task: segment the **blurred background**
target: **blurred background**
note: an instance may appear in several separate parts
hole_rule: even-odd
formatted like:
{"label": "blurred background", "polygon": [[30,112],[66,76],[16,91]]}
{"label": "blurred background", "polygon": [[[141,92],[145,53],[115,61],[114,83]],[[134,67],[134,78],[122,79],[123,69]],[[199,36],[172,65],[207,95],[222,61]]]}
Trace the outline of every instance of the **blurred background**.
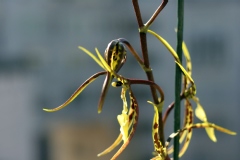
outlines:
{"label": "blurred background", "polygon": [[[111,40],[122,37],[126,38],[140,54],[140,47],[137,24],[131,1],[123,0],[119,4],[119,1],[106,0],[102,1],[96,0],[0,0],[0,101],[1,105],[0,116],[0,160],[66,160],[97,159],[102,160],[109,159],[117,150],[105,156],[99,158],[95,156],[113,143],[119,132],[119,125],[115,116],[121,113],[122,105],[120,97],[120,88],[110,88],[102,113],[97,114],[97,105],[101,90],[104,77],[101,77],[84,90],[79,97],[66,108],[54,113],[43,112],[42,108],[53,108],[61,104],[91,75],[102,70],[91,58],[77,48],[80,44],[94,53],[95,46],[103,53],[107,45]],[[240,133],[240,108],[239,104],[240,86],[238,80],[240,76],[239,52],[240,48],[240,0],[201,0],[185,0],[185,9],[184,39],[187,44],[192,57],[193,67],[193,77],[197,85],[197,95],[208,116],[208,120],[219,125]],[[140,108],[139,124],[135,135],[130,144],[118,160],[146,160],[151,158],[153,149],[151,134],[153,107],[145,102],[151,99],[149,87],[135,85],[133,89],[137,97]],[[204,129],[196,129],[194,133],[188,150],[182,158],[188,160],[194,159],[198,160],[227,159],[238,160],[240,144],[239,136],[230,136],[216,131],[217,143],[212,142],[206,134]],[[166,49],[152,36],[148,34],[149,54],[156,81],[164,90],[166,97],[165,108],[174,100],[174,71],[175,67],[174,60]],[[166,7],[155,21],[151,28],[164,37],[172,46],[176,49],[176,34],[173,29],[177,27],[177,1],[170,1]],[[128,53],[128,60],[119,73],[126,77],[147,79],[145,75],[132,55]],[[147,1],[139,0],[143,18],[146,23],[161,1]],[[166,136],[173,132],[173,122],[171,113],[166,126]]]}

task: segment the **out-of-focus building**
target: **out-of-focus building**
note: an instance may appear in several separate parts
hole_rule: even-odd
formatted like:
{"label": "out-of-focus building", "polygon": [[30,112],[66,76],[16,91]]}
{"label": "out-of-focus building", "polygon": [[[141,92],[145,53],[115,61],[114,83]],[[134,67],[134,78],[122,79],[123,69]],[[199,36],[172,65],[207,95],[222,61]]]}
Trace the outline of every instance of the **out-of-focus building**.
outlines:
{"label": "out-of-focus building", "polygon": [[[79,97],[66,108],[56,113],[45,113],[41,108],[52,108],[61,104],[91,75],[102,70],[91,58],[76,47],[80,45],[94,52],[95,46],[103,53],[108,43],[113,39],[124,37],[128,40],[140,54],[140,48],[137,24],[131,1],[124,1],[120,3],[116,1],[70,0],[0,0],[0,88],[0,160],[64,160],[95,159],[99,153],[109,146],[118,137],[119,127],[116,116],[121,113],[122,104],[119,93],[120,89],[110,89],[102,113],[97,115],[97,104],[101,90],[104,77],[100,78],[84,90]],[[240,0],[224,0],[200,0],[185,1],[184,38],[192,55],[193,67],[193,76],[198,88],[198,95],[210,121],[240,133],[239,122],[239,107],[238,98],[240,87],[238,83],[240,65],[239,61],[240,57],[240,21],[238,17],[240,13]],[[237,159],[240,155],[238,151],[240,147],[239,138],[216,132],[218,143],[212,143],[203,130],[194,130],[192,141],[183,159],[202,159],[206,160],[215,159]],[[153,108],[145,102],[151,98],[148,87],[135,86],[134,89],[139,100],[140,112],[140,119],[136,134],[130,145],[119,159],[143,160],[150,159],[153,148],[151,137],[151,131]],[[149,34],[148,39],[150,58],[156,81],[164,89],[166,96],[166,107],[174,98],[174,71],[175,65],[173,59],[166,49],[153,37]],[[177,24],[177,2],[170,1],[151,28],[160,34],[175,47],[176,43],[176,34],[174,30]],[[125,66],[119,72],[126,77],[145,79],[145,75],[130,53]],[[145,22],[161,2],[139,1]],[[166,135],[170,134],[173,129],[172,120],[168,120],[166,131]],[[108,159],[116,150],[107,157],[97,159]]]}

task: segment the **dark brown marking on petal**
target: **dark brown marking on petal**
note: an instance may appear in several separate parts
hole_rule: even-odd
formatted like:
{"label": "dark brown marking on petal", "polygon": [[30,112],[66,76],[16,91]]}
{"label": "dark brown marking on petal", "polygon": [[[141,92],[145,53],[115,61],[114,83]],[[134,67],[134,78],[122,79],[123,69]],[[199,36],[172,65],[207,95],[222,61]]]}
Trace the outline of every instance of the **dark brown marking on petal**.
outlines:
{"label": "dark brown marking on petal", "polygon": [[136,109],[137,105],[136,101],[133,99],[131,99],[131,103],[132,103],[131,107],[133,110]]}
{"label": "dark brown marking on petal", "polygon": [[88,84],[91,80],[88,80],[84,82],[86,83],[84,84]]}
{"label": "dark brown marking on petal", "polygon": [[189,114],[189,109],[186,109],[186,116],[190,115]]}
{"label": "dark brown marking on petal", "polygon": [[159,141],[158,134],[156,132],[154,135],[154,144],[156,148],[156,151],[159,152],[161,147],[161,145]]}
{"label": "dark brown marking on petal", "polygon": [[122,86],[124,84],[120,81],[117,81],[116,84],[117,87]]}
{"label": "dark brown marking on petal", "polygon": [[111,59],[108,59],[107,63],[110,67],[111,63]]}
{"label": "dark brown marking on petal", "polygon": [[118,65],[119,64],[121,63],[121,59],[117,59],[117,58],[113,60],[117,61]]}
{"label": "dark brown marking on petal", "polygon": [[135,116],[135,121],[137,121],[138,120],[138,116],[136,114]]}
{"label": "dark brown marking on petal", "polygon": [[155,123],[153,126],[154,129],[157,129],[159,125],[157,124],[159,123]]}
{"label": "dark brown marking on petal", "polygon": [[202,127],[200,125],[198,126],[199,125],[195,125],[191,127],[193,128],[197,128]]}
{"label": "dark brown marking on petal", "polygon": [[193,115],[191,110],[190,113],[189,120],[190,118],[189,124],[192,124],[193,122]]}
{"label": "dark brown marking on petal", "polygon": [[120,52],[119,51],[119,41],[117,41],[116,45],[115,43],[116,53]]}
{"label": "dark brown marking on petal", "polygon": [[132,112],[129,116],[129,120],[130,122],[133,118],[133,116],[134,112]]}

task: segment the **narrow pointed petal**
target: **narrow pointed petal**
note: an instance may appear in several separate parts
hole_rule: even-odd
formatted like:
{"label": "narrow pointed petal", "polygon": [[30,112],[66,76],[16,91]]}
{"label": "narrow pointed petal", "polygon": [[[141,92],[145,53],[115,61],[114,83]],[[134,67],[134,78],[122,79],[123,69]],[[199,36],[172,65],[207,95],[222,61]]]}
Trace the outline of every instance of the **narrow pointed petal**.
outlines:
{"label": "narrow pointed petal", "polygon": [[236,135],[237,133],[230,130],[214,124],[215,123],[196,123],[198,124],[194,124],[183,129],[184,130],[186,130],[192,128],[213,128],[221,132],[231,135]]}
{"label": "narrow pointed petal", "polygon": [[148,30],[148,32],[156,37],[159,41],[163,43],[163,44],[169,51],[172,55],[176,61],[180,63],[179,57],[178,56],[176,52],[175,51],[167,41],[158,34],[151,30]]}
{"label": "narrow pointed petal", "polygon": [[97,57],[92,53],[88,50],[81,46],[78,46],[79,49],[83,51],[91,57],[97,64],[105,70],[104,66],[102,65],[101,61],[99,61]]}
{"label": "narrow pointed petal", "polygon": [[185,69],[182,65],[182,64],[176,61],[175,62],[180,68],[186,77],[190,80],[192,84],[194,84],[194,80],[192,78]]}
{"label": "narrow pointed petal", "polygon": [[[179,157],[183,157],[182,156],[186,151],[189,145],[192,135],[193,131],[192,129],[187,129],[189,130],[185,130],[181,132],[180,137],[179,143],[182,143],[184,140],[184,142],[181,149],[179,153]],[[193,111],[191,103],[186,98],[185,109],[186,107],[185,114],[185,121],[183,129],[184,128],[188,126],[191,126],[193,123]],[[173,152],[173,144],[172,146],[168,148],[168,154],[174,153]]]}
{"label": "narrow pointed petal", "polygon": [[129,128],[131,127],[133,120],[134,119],[131,119],[130,115],[134,115],[134,111],[131,107],[129,111],[128,110],[128,106],[127,102],[126,95],[127,88],[123,87],[121,93],[121,98],[123,102],[123,107],[122,114],[118,115],[117,118],[118,121],[120,125],[120,131],[122,135],[122,139],[124,143],[125,143],[129,136]]}
{"label": "narrow pointed petal", "polygon": [[197,104],[197,108],[196,106],[195,113],[197,118],[204,122],[207,122],[207,117],[205,112],[203,108],[199,102],[200,101],[195,101]]}
{"label": "narrow pointed petal", "polygon": [[72,95],[68,100],[61,105],[57,107],[52,109],[48,109],[44,108],[43,110],[47,112],[54,112],[59,110],[65,107],[73,101],[87,86],[94,81],[101,75],[106,74],[106,71],[102,71],[104,72],[99,72],[95,74],[86,80]]}
{"label": "narrow pointed petal", "polygon": [[[121,140],[122,141],[124,141],[124,142],[120,149],[118,151],[113,157],[112,159],[114,159],[118,157],[127,146],[129,143],[135,131],[137,123],[136,118],[137,118],[136,114],[137,112],[138,114],[138,109],[136,105],[138,103],[134,101],[133,102],[134,98],[131,103],[131,107],[128,113],[127,113],[129,118],[128,119],[128,126],[134,125],[133,126],[131,129],[130,133],[125,140],[125,141],[124,140],[122,132],[120,133],[118,137],[112,145],[99,154],[97,155],[100,156],[104,155],[110,152],[116,147],[120,144]],[[123,112],[127,111],[126,110],[125,107],[127,107],[126,104],[126,99],[125,95],[126,91],[127,90],[123,89],[121,97],[122,98],[124,107]],[[134,110],[135,107],[137,110]],[[130,94],[131,96],[133,95],[131,94]],[[135,119],[132,118],[136,117],[135,118]],[[128,129],[129,131],[129,128]]]}
{"label": "narrow pointed petal", "polygon": [[188,74],[191,76],[192,72],[192,66],[190,54],[185,43],[186,42],[183,42],[182,47],[183,51],[186,61],[186,66]]}
{"label": "narrow pointed petal", "polygon": [[102,152],[97,155],[99,157],[104,155],[110,152],[116,147],[119,145],[122,140],[122,134],[120,133],[119,135],[112,145],[106,149]]}
{"label": "narrow pointed petal", "polygon": [[98,105],[98,113],[101,113],[102,109],[106,96],[108,90],[112,80],[112,77],[110,73],[108,71],[106,77],[107,78],[105,78],[102,89],[101,94]]}
{"label": "narrow pointed petal", "polygon": [[212,124],[213,128],[214,128],[219,131],[230,135],[236,135],[237,133],[228,129],[222,127],[214,124]]}
{"label": "narrow pointed petal", "polygon": [[[193,100],[196,102],[197,106],[195,110],[196,117],[199,119],[204,122],[208,122],[206,114],[203,108],[200,103],[198,98],[197,97],[193,97]],[[215,135],[214,128],[205,128],[207,134],[212,141],[215,142],[217,141],[217,139]]]}
{"label": "narrow pointed petal", "polygon": [[95,50],[97,54],[99,59],[100,59],[101,63],[106,71],[111,72],[112,72],[111,68],[104,59],[99,52],[97,48],[95,48]]}
{"label": "narrow pointed petal", "polygon": [[213,142],[217,142],[217,137],[216,139],[214,128],[205,128],[206,131],[208,136]]}
{"label": "narrow pointed petal", "polygon": [[[186,125],[184,126],[189,126],[193,124],[193,109],[191,104],[188,99],[187,101],[186,99]],[[186,137],[183,145],[182,146],[182,147],[179,153],[179,157],[182,157],[183,155],[186,151],[188,147],[189,146],[193,131],[194,130],[190,129],[188,131],[187,129]]]}
{"label": "narrow pointed petal", "polygon": [[181,63],[177,54],[175,51],[167,41],[159,35],[153,31],[152,30],[148,30],[148,32],[156,37],[159,41],[163,43],[163,44],[169,51],[172,55],[174,57],[175,61],[181,69],[182,71],[188,78],[191,82],[193,85],[194,83],[194,82],[192,78],[184,68],[181,64]]}
{"label": "narrow pointed petal", "polygon": [[139,113],[138,106],[138,104],[135,97],[132,92],[130,88],[129,90],[129,94],[131,103],[129,104],[131,105],[130,108],[128,116],[129,114],[129,122],[133,124],[132,125],[129,135],[127,139],[120,148],[111,159],[111,160],[115,160],[124,150],[129,144],[135,132],[137,126]]}
{"label": "narrow pointed petal", "polygon": [[153,102],[149,101],[146,101],[149,103],[153,105],[154,109],[153,125],[152,126],[152,137],[155,151],[159,153],[157,154],[160,154],[162,149],[163,149],[163,145],[161,144],[158,131],[159,129],[159,121],[158,108]]}
{"label": "narrow pointed petal", "polygon": [[[182,47],[184,56],[186,60],[186,69],[190,77],[192,76],[192,64],[190,54],[184,41],[183,40]],[[185,88],[187,88],[187,86],[191,83],[189,79],[187,79],[183,81],[187,82],[186,83],[186,87]]]}

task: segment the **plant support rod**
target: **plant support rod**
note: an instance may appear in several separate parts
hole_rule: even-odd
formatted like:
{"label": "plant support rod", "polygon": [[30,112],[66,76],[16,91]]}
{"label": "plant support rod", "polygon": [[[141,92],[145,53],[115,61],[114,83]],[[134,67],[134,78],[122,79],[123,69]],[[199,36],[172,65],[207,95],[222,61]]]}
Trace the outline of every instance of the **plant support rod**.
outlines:
{"label": "plant support rod", "polygon": [[[181,99],[180,100],[181,86],[182,74],[181,70],[177,64],[176,64],[175,83],[175,101],[174,120],[174,131],[177,132],[180,128],[181,119],[180,118],[181,112],[180,114],[181,103],[180,105]],[[184,0],[178,0],[178,10],[177,15],[178,19],[177,30],[177,53],[180,60],[182,63],[182,51],[183,33],[183,25],[184,17],[183,19],[184,13]],[[175,137],[174,142],[174,160],[178,160],[179,150],[179,135]]]}

